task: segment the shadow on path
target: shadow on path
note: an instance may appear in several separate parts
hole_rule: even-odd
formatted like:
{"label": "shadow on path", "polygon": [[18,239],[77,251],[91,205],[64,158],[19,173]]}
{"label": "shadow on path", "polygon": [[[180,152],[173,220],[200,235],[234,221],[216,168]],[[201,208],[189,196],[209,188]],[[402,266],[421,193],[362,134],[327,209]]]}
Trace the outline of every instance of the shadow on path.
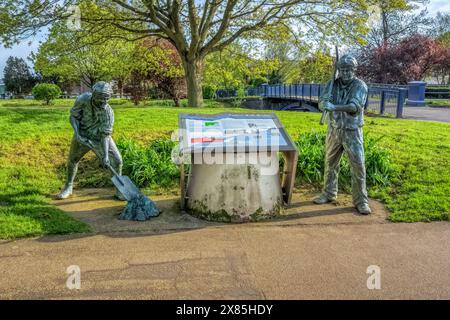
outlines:
{"label": "shadow on path", "polygon": [[156,196],[150,197],[162,211],[159,216],[143,222],[118,220],[118,216],[127,203],[113,199],[114,190],[107,188],[100,189],[85,189],[77,190],[71,198],[63,200],[54,200],[53,204],[73,217],[86,223],[93,229],[95,233],[85,234],[78,234],[59,236],[43,236],[39,241],[62,241],[70,239],[103,234],[113,237],[134,237],[181,232],[205,228],[252,228],[272,226],[279,227],[297,225],[328,225],[351,224],[386,223],[387,211],[381,203],[371,200],[371,206],[374,212],[371,216],[363,216],[358,213],[351,203],[351,197],[347,195],[341,195],[337,203],[333,203],[321,205],[315,205],[312,201],[316,193],[311,192],[294,192],[292,205],[284,208],[283,213],[278,216],[264,221],[240,224],[212,222],[199,219],[179,209],[179,198],[175,196]]}

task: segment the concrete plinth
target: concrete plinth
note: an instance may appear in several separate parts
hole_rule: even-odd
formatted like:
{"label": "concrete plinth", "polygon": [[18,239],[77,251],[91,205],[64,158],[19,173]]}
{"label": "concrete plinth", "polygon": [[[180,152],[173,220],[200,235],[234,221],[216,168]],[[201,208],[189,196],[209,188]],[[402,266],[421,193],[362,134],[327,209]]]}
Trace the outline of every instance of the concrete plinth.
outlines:
{"label": "concrete plinth", "polygon": [[234,157],[231,162],[228,154],[226,164],[192,164],[187,189],[187,208],[192,215],[212,221],[235,222],[257,221],[270,217],[279,213],[282,205],[282,196],[277,153],[268,154],[264,161],[270,161],[271,166],[259,164],[258,160],[259,154],[255,153],[237,153],[230,156]]}

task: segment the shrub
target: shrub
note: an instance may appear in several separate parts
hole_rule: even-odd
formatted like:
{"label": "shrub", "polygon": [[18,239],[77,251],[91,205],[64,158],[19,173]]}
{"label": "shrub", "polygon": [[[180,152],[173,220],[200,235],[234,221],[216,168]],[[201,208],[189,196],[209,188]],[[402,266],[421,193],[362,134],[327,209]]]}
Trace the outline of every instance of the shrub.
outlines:
{"label": "shrub", "polygon": [[[172,162],[171,153],[176,143],[166,138],[154,140],[147,145],[143,145],[131,139],[122,138],[117,141],[117,145],[122,155],[123,161],[123,174],[128,176],[140,187],[152,187],[171,188],[177,186],[179,179],[179,171],[176,165]],[[309,184],[317,187],[322,186],[323,181],[325,150],[325,132],[311,132],[301,134],[295,141],[299,151],[299,157],[297,165],[297,182],[301,184]],[[383,188],[389,185],[396,172],[391,162],[390,151],[379,146],[380,139],[375,139],[365,134],[364,139],[366,169],[367,175],[366,179],[368,188]],[[339,177],[339,187],[346,192],[351,192],[351,171],[347,156],[344,154],[341,161],[341,167]],[[102,174],[90,175],[89,179],[82,186],[101,186],[106,180]],[[280,156],[280,166],[284,159]]]}
{"label": "shrub", "polygon": [[[325,140],[326,134],[323,132],[302,133],[295,142],[298,148],[299,154],[299,159],[297,165],[297,180],[301,183],[305,183],[314,184],[318,186],[323,184],[323,179],[325,160]],[[390,151],[378,145],[380,139],[375,139],[368,135],[364,135],[364,140],[366,175],[367,187],[383,187],[389,185],[395,173],[394,167],[392,167]],[[346,191],[351,191],[351,171],[348,159],[344,152],[341,162],[341,167],[339,177],[339,184],[340,188]]]}
{"label": "shrub", "polygon": [[48,106],[52,100],[56,99],[62,94],[61,90],[57,85],[48,83],[42,83],[34,86],[32,90],[32,93],[35,99],[45,101],[45,102]]}
{"label": "shrub", "polygon": [[179,173],[177,166],[171,161],[171,150],[175,147],[175,143],[169,139],[158,139],[151,142],[146,146],[141,145],[134,141],[129,139],[119,139],[117,145],[122,155],[123,161],[123,174],[128,176],[140,187],[156,186],[163,187],[173,187],[178,183]]}
{"label": "shrub", "polygon": [[203,99],[215,99],[216,97],[216,89],[214,87],[210,86],[203,86],[202,89],[203,95]]}

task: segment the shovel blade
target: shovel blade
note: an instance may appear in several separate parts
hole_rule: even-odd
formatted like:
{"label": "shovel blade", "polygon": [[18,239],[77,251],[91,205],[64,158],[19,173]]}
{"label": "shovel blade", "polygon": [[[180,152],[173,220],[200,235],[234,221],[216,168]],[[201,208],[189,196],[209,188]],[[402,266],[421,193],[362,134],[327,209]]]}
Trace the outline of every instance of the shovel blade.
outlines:
{"label": "shovel blade", "polygon": [[133,182],[126,176],[113,176],[111,180],[120,193],[124,196],[127,201],[129,201],[136,197],[136,196],[140,194],[139,190]]}

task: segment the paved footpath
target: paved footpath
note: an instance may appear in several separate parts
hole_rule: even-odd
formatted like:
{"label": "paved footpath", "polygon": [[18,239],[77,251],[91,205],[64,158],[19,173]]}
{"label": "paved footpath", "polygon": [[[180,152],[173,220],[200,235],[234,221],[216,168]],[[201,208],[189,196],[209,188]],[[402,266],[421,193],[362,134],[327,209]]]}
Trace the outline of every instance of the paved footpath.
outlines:
{"label": "paved footpath", "polygon": [[[313,211],[310,201],[296,202],[292,210],[306,210],[285,220],[246,224],[207,224],[195,227],[159,230],[125,230],[83,235],[41,237],[0,243],[0,299],[46,299],[62,298],[93,299],[127,298],[148,299],[392,299],[450,299],[450,224],[446,222],[403,224],[389,222],[376,216],[366,218],[356,215],[352,207],[334,208],[328,204],[320,211]],[[69,290],[66,286],[66,267],[77,264],[81,270],[81,290]],[[381,273],[381,289],[368,290],[366,269],[371,265],[379,266]],[[91,215],[98,215],[107,220],[109,216],[92,210]],[[70,201],[62,205],[70,205]]]}
{"label": "paved footpath", "polygon": [[445,122],[450,123],[450,108],[428,107],[405,107],[403,110],[403,116],[405,119],[424,120],[432,121]]}

